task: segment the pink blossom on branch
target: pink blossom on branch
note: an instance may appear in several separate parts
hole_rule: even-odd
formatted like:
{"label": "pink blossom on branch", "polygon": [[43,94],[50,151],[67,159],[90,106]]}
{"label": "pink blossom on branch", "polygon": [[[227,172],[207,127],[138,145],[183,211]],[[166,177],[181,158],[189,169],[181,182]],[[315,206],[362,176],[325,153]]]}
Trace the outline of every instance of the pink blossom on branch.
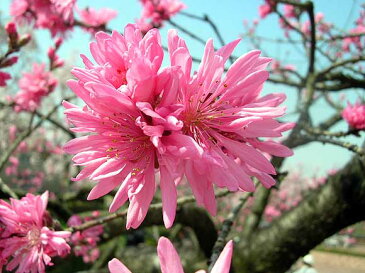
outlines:
{"label": "pink blossom on branch", "polygon": [[[175,177],[174,159],[170,159],[168,151],[163,155],[158,155],[157,147],[162,148],[161,142],[174,144],[174,131],[181,129],[181,124],[174,117],[174,112],[181,111],[178,105],[168,104],[168,108],[163,108],[168,96],[173,96],[177,91],[176,81],[169,75],[169,69],[159,72],[163,56],[163,50],[161,46],[158,30],[151,30],[142,38],[141,32],[133,25],[129,25],[125,28],[124,37],[115,31],[111,36],[101,32],[96,35],[96,42],[91,43],[90,48],[96,64],[83,56],[86,69],[75,68],[73,73],[79,81],[69,81],[69,86],[89,106],[81,109],[65,101],[64,105],[69,122],[74,125],[73,131],[94,134],[75,139],[66,144],[64,148],[66,152],[77,155],[72,159],[77,165],[86,166],[74,180],[89,178],[99,182],[89,194],[88,199],[95,199],[108,193],[116,187],[120,187],[110,207],[110,211],[115,211],[129,199],[130,203],[127,218],[127,228],[137,228],[144,219],[155,192],[155,173],[154,166],[159,162],[166,164],[162,176]],[[147,102],[154,103],[155,95],[159,97],[160,114],[150,111]],[[149,124],[150,114],[159,119],[157,124]],[[183,136],[177,135],[176,140],[190,144]],[[168,128],[171,132],[163,136],[164,128]],[[189,154],[186,150],[174,154]],[[168,227],[172,226],[172,222],[165,222]],[[167,89],[171,93],[162,93]],[[165,206],[164,210],[171,209]]]}
{"label": "pink blossom on branch", "polygon": [[165,20],[169,19],[183,9],[186,8],[185,4],[178,0],[141,0],[141,2],[143,6],[142,17],[153,19],[151,20],[156,23],[160,23]]}
{"label": "pink blossom on branch", "polygon": [[10,10],[10,14],[14,17],[17,22],[24,23],[34,22],[35,28],[49,29],[53,37],[54,35],[60,34],[64,34],[66,31],[71,29],[74,21],[73,11],[76,0],[13,0],[11,4]]}
{"label": "pink blossom on branch", "polygon": [[278,107],[285,99],[285,94],[271,94],[260,97],[263,85],[269,75],[265,68],[272,59],[260,57],[260,51],[252,51],[238,58],[224,76],[225,63],[240,40],[233,41],[215,52],[212,40],[207,42],[201,64],[197,72],[191,75],[192,59],[184,41],[177,34],[175,30],[170,30],[168,40],[169,51],[172,65],[181,67],[180,82],[181,94],[180,99],[185,108],[178,117],[184,124],[181,132],[191,137],[204,152],[202,158],[195,160],[187,160],[183,162],[185,174],[190,184],[198,203],[214,214],[216,209],[214,194],[212,183],[219,187],[225,187],[232,191],[254,191],[254,186],[250,176],[256,176],[267,188],[276,183],[272,176],[276,173],[274,168],[265,155],[269,154],[274,156],[285,157],[292,155],[292,151],[281,144],[264,138],[271,137],[280,137],[284,131],[291,129],[294,123],[280,123],[274,119],[285,115],[285,107]]}
{"label": "pink blossom on branch", "polygon": [[348,123],[350,127],[356,129],[360,130],[365,129],[365,105],[358,102],[353,105],[349,103],[348,104],[346,108],[342,111],[342,116],[344,120]]}
{"label": "pink blossom on branch", "polygon": [[190,77],[192,60],[183,40],[173,31],[169,33],[169,49],[172,66],[160,70],[163,54],[158,31],[154,28],[142,38],[141,31],[134,25],[127,25],[123,36],[114,31],[111,36],[101,32],[96,35],[96,42],[91,43],[90,48],[96,64],[82,55],[86,69],[75,68],[72,73],[79,81],[69,81],[69,87],[88,105],[82,109],[68,102],[64,103],[68,120],[74,126],[73,131],[91,134],[70,141],[64,148],[69,154],[76,154],[73,159],[76,164],[85,167],[74,180],[79,180],[87,178],[98,182],[89,195],[88,199],[96,199],[119,187],[110,208],[113,213],[129,199],[130,203],[127,216],[127,227],[137,228],[145,217],[155,191],[155,169],[160,171],[160,186],[162,194],[163,216],[166,227],[171,227],[175,218],[177,193],[176,186],[185,174],[199,205],[205,206],[213,215],[216,211],[213,184],[234,191],[254,191],[254,186],[249,176],[257,176],[267,188],[276,182],[270,175],[275,173],[274,168],[267,159],[269,155],[288,156],[293,153],[281,144],[263,139],[267,137],[280,137],[281,133],[292,128],[293,124],[278,123],[274,118],[282,116],[285,112],[285,107],[278,107],[286,97],[280,93],[259,97],[264,82],[269,74],[264,70],[270,59],[260,57],[260,52],[254,51],[238,59],[223,78],[224,64],[239,41],[235,41],[215,52],[211,40],[207,44],[203,61],[197,73]]}
{"label": "pink blossom on branch", "polygon": [[48,191],[40,196],[29,194],[19,200],[10,198],[10,204],[0,199],[0,222],[1,226],[0,231],[0,259],[8,271],[12,271],[16,269],[15,273],[45,272],[45,266],[52,265],[51,258],[58,256],[65,256],[70,252],[70,248],[64,240],[70,236],[70,232],[62,231],[53,231],[48,226],[53,222],[46,210],[48,199]]}
{"label": "pink blossom on branch", "polygon": [[19,85],[20,91],[14,96],[13,100],[15,104],[14,108],[16,112],[25,111],[34,111],[40,106],[42,98],[50,94],[55,88],[57,84],[57,81],[52,75],[49,71],[45,71],[45,64],[37,64],[35,63],[31,72],[27,73],[23,73],[23,77],[19,81]]}
{"label": "pink blossom on branch", "polygon": [[96,10],[92,8],[84,8],[86,9],[78,10],[78,11],[81,21],[86,24],[92,27],[96,27],[105,26],[110,20],[114,19],[117,15],[117,11],[107,8],[103,8],[99,10]]}
{"label": "pink blossom on branch", "polygon": [[[71,235],[70,240],[72,244],[73,250],[76,256],[82,256],[85,263],[90,263],[95,261],[99,256],[99,250],[96,244],[100,241],[100,237],[103,232],[103,225],[98,225],[93,227],[92,227],[85,230],[76,232]],[[95,211],[92,215],[88,217],[82,218],[80,216],[76,215],[71,216],[67,223],[71,227],[79,225],[84,222],[92,220],[99,216],[99,212]]]}
{"label": "pink blossom on branch", "polygon": [[265,0],[265,3],[259,6],[259,14],[260,18],[264,19],[267,15],[275,11],[277,3],[273,0]]}
{"label": "pink blossom on branch", "polygon": [[149,30],[154,27],[160,27],[163,25],[164,21],[168,20],[179,12],[187,6],[179,0],[140,0],[143,7],[141,17],[140,19],[136,20],[136,22],[140,28],[143,32],[147,32]]}
{"label": "pink blossom on branch", "polygon": [[[162,273],[184,273],[180,259],[176,250],[170,241],[166,237],[161,237],[158,242],[157,251],[160,262],[160,265]],[[230,269],[231,262],[233,250],[233,242],[229,241],[224,248],[214,266],[212,269],[211,273],[228,273]],[[131,273],[131,271],[122,263],[115,258],[109,262],[109,269],[110,273]],[[205,273],[205,270],[200,270],[195,273]]]}

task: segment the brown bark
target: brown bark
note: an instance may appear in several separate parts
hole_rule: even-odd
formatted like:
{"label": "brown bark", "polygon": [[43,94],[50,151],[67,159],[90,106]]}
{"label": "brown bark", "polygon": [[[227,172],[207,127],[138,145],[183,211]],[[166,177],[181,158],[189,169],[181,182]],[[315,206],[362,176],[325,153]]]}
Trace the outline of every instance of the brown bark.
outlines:
{"label": "brown bark", "polygon": [[310,193],[297,207],[284,214],[280,218],[273,222],[271,226],[257,231],[252,234],[250,239],[243,244],[236,247],[235,254],[236,272],[264,273],[278,273],[285,272],[297,259],[306,254],[325,239],[344,228],[355,223],[365,219],[365,160],[355,156],[343,169],[336,174],[328,178],[326,184]]}

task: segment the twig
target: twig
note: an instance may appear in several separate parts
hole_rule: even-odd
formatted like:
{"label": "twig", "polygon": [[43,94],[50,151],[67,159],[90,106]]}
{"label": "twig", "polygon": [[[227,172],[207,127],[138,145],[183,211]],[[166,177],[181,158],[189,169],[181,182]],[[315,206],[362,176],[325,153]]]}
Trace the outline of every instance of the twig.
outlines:
{"label": "twig", "polygon": [[[86,222],[78,226],[70,227],[68,230],[72,232],[80,231],[99,225],[106,223],[115,219],[120,218],[126,217],[127,213],[127,210],[122,210],[124,211],[114,213]],[[195,197],[191,195],[192,196],[182,197],[177,200],[177,203],[179,207],[183,206],[185,204],[195,201]],[[149,212],[162,209],[162,203],[158,203],[154,204],[151,204],[149,208]],[[222,197],[227,195],[231,192],[227,190],[217,193],[216,196],[217,198]]]}
{"label": "twig", "polygon": [[250,197],[253,196],[253,192],[251,192],[246,194],[246,196],[242,197],[239,202],[232,210],[226,219],[224,220],[217,239],[213,248],[212,254],[210,259],[209,264],[208,272],[210,272],[212,269],[220,254],[223,249],[226,242],[226,239],[231,230],[232,226],[240,211]]}
{"label": "twig", "polygon": [[[187,17],[188,17],[208,23],[216,35],[221,45],[222,46],[224,46],[226,44],[216,24],[211,20],[207,14],[203,14],[205,15],[203,17],[192,14],[185,12],[181,12],[179,13]],[[231,64],[233,64],[234,60],[234,59],[231,55],[229,58]]]}
{"label": "twig", "polygon": [[309,15],[311,28],[311,36],[310,55],[310,60],[308,69],[308,73],[313,73],[315,69],[314,64],[315,66],[315,61],[316,41],[316,30],[314,12],[314,7],[312,2],[310,1],[309,1],[305,3],[307,7],[307,11]]}
{"label": "twig", "polygon": [[[62,130],[63,131],[71,137],[74,138],[77,136],[67,128],[61,124],[61,123],[54,119],[50,117],[46,118],[43,114],[36,110],[35,112],[32,112],[36,115],[41,118],[43,118],[51,123],[55,126]],[[4,107],[8,107],[12,108],[14,105],[14,103],[9,103],[11,104],[5,103],[0,101],[0,106]]]}
{"label": "twig", "polygon": [[359,56],[356,58],[349,59],[334,63],[334,64],[323,70],[318,73],[318,75],[324,75],[328,73],[332,70],[336,68],[344,66],[348,64],[353,64],[358,62],[365,61],[365,56]]}
{"label": "twig", "polygon": [[321,142],[324,144],[328,143],[331,144],[341,147],[345,148],[353,152],[358,154],[360,156],[364,156],[365,154],[364,150],[360,147],[354,144],[348,142],[344,142],[327,137],[318,135],[319,136],[313,136],[307,135],[302,137],[305,138],[305,139],[313,141]]}
{"label": "twig", "polygon": [[322,130],[319,128],[315,128],[307,126],[303,128],[305,129],[305,131],[312,135],[330,137],[343,137],[351,135],[360,136],[359,134],[359,130],[353,129],[343,132],[332,132],[324,130]]}
{"label": "twig", "polygon": [[[17,148],[23,140],[24,140],[29,136],[37,129],[41,126],[41,124],[51,116],[58,108],[61,104],[57,104],[59,105],[54,106],[52,110],[48,112],[48,114],[41,117],[39,121],[37,122],[35,126],[29,128],[21,133],[10,146],[8,150],[5,151],[2,155],[0,159],[0,174],[11,155]],[[69,101],[70,98],[65,99]]]}
{"label": "twig", "polygon": [[169,18],[168,22],[173,26],[184,33],[191,37],[193,39],[199,42],[204,45],[205,45],[206,41],[203,39],[199,37],[185,28],[177,24],[171,20]]}
{"label": "twig", "polygon": [[4,182],[0,176],[0,190],[4,193],[8,194],[11,197],[15,199],[18,199],[19,198],[17,194],[8,186]]}

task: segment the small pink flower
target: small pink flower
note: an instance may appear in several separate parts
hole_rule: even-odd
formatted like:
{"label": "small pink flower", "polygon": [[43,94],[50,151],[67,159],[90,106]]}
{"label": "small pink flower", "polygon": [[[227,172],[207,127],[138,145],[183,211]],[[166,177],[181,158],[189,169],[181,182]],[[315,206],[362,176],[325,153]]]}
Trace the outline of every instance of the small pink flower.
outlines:
{"label": "small pink flower", "polygon": [[[85,263],[90,263],[96,260],[99,256],[99,250],[96,244],[100,241],[100,237],[103,232],[103,225],[98,225],[93,227],[92,227],[85,230],[76,232],[72,234],[70,238],[70,242],[72,243],[74,252],[76,256],[82,256]],[[84,222],[89,221],[93,219],[98,216],[98,212],[93,212],[92,217],[85,217],[84,219],[77,215],[71,216],[67,223],[70,227],[79,225]]]}
{"label": "small pink flower", "polygon": [[15,108],[15,112],[26,111],[32,111],[36,110],[39,106],[42,98],[50,94],[54,89],[58,81],[53,77],[51,73],[45,70],[45,64],[37,64],[33,64],[33,68],[32,72],[27,73],[23,73],[23,77],[19,81],[19,85],[20,91],[14,96]]}
{"label": "small pink flower", "polygon": [[284,7],[284,16],[288,18],[296,18],[297,16],[295,8],[293,5],[285,4]]}
{"label": "small pink flower", "polygon": [[[166,237],[161,237],[158,242],[157,251],[160,262],[160,265],[162,273],[184,273],[180,259],[176,250],[170,241]],[[211,273],[228,273],[230,269],[231,262],[233,249],[233,242],[229,241],[224,248],[214,266],[212,269]],[[125,265],[115,258],[109,262],[109,269],[110,273],[132,273]],[[205,273],[205,270],[200,270],[195,273]]]}
{"label": "small pink flower", "polygon": [[259,14],[260,18],[264,19],[267,15],[273,12],[275,12],[274,11],[276,7],[276,2],[271,0],[265,0],[265,3],[259,6]]}
{"label": "small pink flower", "polygon": [[185,4],[178,0],[141,0],[141,2],[143,6],[142,14],[141,18],[146,19],[150,19],[152,22],[152,24],[159,25],[161,25],[164,21],[169,19],[183,9],[186,8]]}
{"label": "small pink flower", "polygon": [[351,127],[360,130],[365,129],[365,105],[358,102],[353,105],[352,106],[349,102],[346,108],[342,111],[342,116],[346,121],[349,125]]}
{"label": "small pink flower", "polygon": [[267,219],[267,221],[271,222],[274,218],[276,218],[281,215],[281,213],[278,209],[271,205],[268,205],[266,208],[264,213]]}
{"label": "small pink flower", "polygon": [[1,225],[0,234],[0,259],[6,267],[6,270],[11,271],[17,268],[16,273],[45,272],[45,266],[52,265],[51,258],[57,256],[65,256],[70,252],[70,248],[64,239],[70,237],[70,232],[60,231],[53,231],[47,227],[51,220],[46,212],[46,208],[48,200],[48,191],[40,196],[29,194],[19,200],[10,198],[10,204],[0,200],[0,221]]}
{"label": "small pink flower", "polygon": [[117,11],[107,8],[103,8],[99,10],[96,10],[92,8],[87,8],[78,11],[80,18],[82,22],[93,27],[96,27],[106,25],[110,20],[114,19],[117,15]]}

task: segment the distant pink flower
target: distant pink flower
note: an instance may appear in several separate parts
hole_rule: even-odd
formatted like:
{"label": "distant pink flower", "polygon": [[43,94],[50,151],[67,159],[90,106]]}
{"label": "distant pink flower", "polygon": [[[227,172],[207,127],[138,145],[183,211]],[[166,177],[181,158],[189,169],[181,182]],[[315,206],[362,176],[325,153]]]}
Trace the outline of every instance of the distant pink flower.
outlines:
{"label": "distant pink flower", "polygon": [[96,10],[92,8],[86,8],[78,11],[80,18],[82,22],[93,27],[103,26],[107,24],[110,20],[114,19],[117,15],[117,11],[107,8],[103,8],[99,10]]}
{"label": "distant pink flower", "polygon": [[349,102],[346,108],[342,111],[342,116],[346,121],[349,125],[351,127],[358,130],[365,129],[365,105],[358,102],[353,105],[352,106]]}
{"label": "distant pink flower", "polygon": [[163,24],[164,21],[169,19],[183,9],[186,8],[185,4],[183,3],[179,0],[141,0],[141,2],[143,6],[142,14],[141,18],[145,19],[149,19],[152,21],[152,25],[159,25]]}
{"label": "distant pink flower", "polygon": [[32,72],[27,73],[23,73],[22,77],[19,81],[19,85],[20,91],[14,96],[15,108],[15,112],[26,111],[32,111],[36,110],[39,106],[41,102],[42,98],[50,94],[54,89],[58,81],[53,77],[51,73],[45,70],[45,64],[38,64],[34,63]]}
{"label": "distant pink flower", "polygon": [[50,0],[50,2],[54,5],[56,10],[63,18],[65,22],[70,23],[72,24],[74,19],[73,9],[74,9],[76,2],[76,0]]}
{"label": "distant pink flower", "polygon": [[297,16],[295,8],[293,5],[285,4],[284,7],[284,16],[287,18],[296,18]]}
{"label": "distant pink flower", "polygon": [[0,258],[6,266],[6,270],[11,271],[17,268],[15,273],[45,272],[45,266],[52,265],[51,258],[57,256],[63,256],[68,255],[70,248],[64,239],[70,237],[70,232],[62,231],[53,231],[47,227],[51,220],[46,212],[46,208],[48,200],[48,191],[40,196],[29,194],[19,200],[10,198],[10,204],[0,199],[0,221],[1,225],[0,234]]}
{"label": "distant pink flower", "polygon": [[264,213],[266,218],[268,219],[266,220],[270,222],[275,218],[276,218],[281,215],[281,213],[278,209],[271,205],[268,205],[266,208]]}
{"label": "distant pink flower", "polygon": [[73,11],[76,0],[13,0],[11,4],[10,10],[10,14],[14,17],[16,21],[21,22],[34,22],[35,28],[43,28],[51,30],[52,37],[58,34],[62,34],[71,28],[72,28],[74,18],[73,15]]}
{"label": "distant pink flower", "polygon": [[259,6],[259,14],[260,18],[264,19],[267,15],[275,11],[277,3],[275,1],[271,0],[265,0],[265,3]]}
{"label": "distant pink flower", "polygon": [[11,79],[11,77],[9,73],[3,72],[0,71],[0,87],[5,87],[7,85],[6,82],[6,81]]}
{"label": "distant pink flower", "polygon": [[[159,257],[161,269],[162,273],[184,273],[180,259],[176,250],[170,241],[166,237],[161,237],[158,242],[157,251]],[[214,266],[212,269],[211,273],[228,273],[230,269],[231,262],[233,249],[233,242],[229,241],[224,248]],[[122,263],[115,258],[109,262],[109,269],[110,273],[131,273],[131,271]],[[205,273],[205,270],[200,270],[195,273]]]}
{"label": "distant pink flower", "polygon": [[[103,232],[103,225],[98,225],[93,227],[80,231],[75,232],[71,235],[70,240],[73,246],[73,250],[76,256],[82,256],[85,263],[89,263],[95,261],[99,256],[99,250],[96,244],[100,241],[100,237]],[[93,217],[88,217],[82,218],[77,215],[73,215],[67,222],[68,226],[73,227],[81,224],[84,222],[89,221],[95,218],[94,215],[96,216],[99,215],[94,213]]]}
{"label": "distant pink flower", "polygon": [[201,64],[197,72],[191,76],[192,58],[183,39],[180,38],[174,30],[170,30],[168,36],[168,45],[172,66],[177,66],[181,68],[181,94],[180,99],[185,108],[178,117],[184,124],[182,131],[185,135],[190,136],[204,152],[202,158],[183,161],[184,171],[199,205],[205,206],[213,215],[216,210],[213,183],[219,187],[225,187],[232,191],[254,191],[254,185],[250,177],[255,175],[267,188],[276,183],[272,176],[276,173],[275,169],[267,158],[266,154],[282,157],[292,156],[292,151],[281,144],[264,138],[280,137],[284,131],[291,129],[294,123],[280,123],[274,119],[285,114],[285,107],[278,107],[285,99],[285,94],[271,94],[260,97],[263,85],[269,75],[265,68],[272,59],[260,57],[260,51],[252,51],[238,58],[224,75],[225,63],[240,40],[233,41],[215,52],[212,40],[207,42]]}

